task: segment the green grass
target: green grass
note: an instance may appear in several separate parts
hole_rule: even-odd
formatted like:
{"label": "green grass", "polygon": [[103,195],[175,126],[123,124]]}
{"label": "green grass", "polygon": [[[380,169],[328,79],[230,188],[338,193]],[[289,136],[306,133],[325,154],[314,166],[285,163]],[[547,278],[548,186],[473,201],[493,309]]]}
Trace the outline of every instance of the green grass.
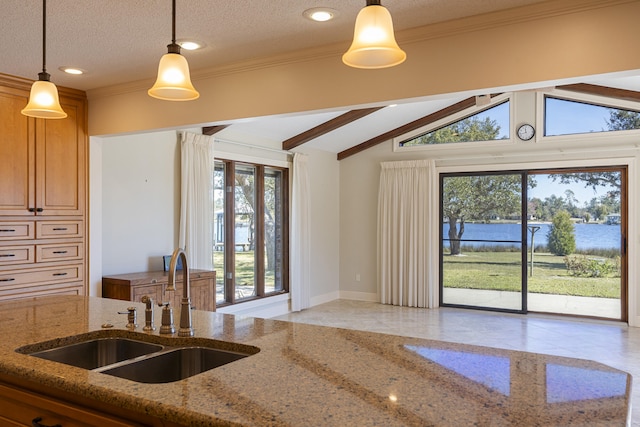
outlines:
{"label": "green grass", "polygon": [[[475,252],[463,251],[463,255],[457,256],[444,255],[444,265],[443,282],[445,287],[456,288],[515,291],[520,291],[521,255],[517,252]],[[595,278],[575,277],[570,275],[566,268],[563,257],[545,253],[535,253],[534,258],[533,278],[529,276],[530,263],[527,264],[528,292],[549,294],[612,298],[620,298],[620,278],[613,277]]]}

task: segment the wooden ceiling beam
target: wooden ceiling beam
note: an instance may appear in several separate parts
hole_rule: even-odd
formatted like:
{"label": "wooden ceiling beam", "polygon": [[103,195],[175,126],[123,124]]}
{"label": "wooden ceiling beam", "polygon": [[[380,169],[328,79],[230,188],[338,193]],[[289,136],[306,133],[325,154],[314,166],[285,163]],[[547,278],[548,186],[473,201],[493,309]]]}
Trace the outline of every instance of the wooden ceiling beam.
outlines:
{"label": "wooden ceiling beam", "polygon": [[203,127],[201,132],[205,135],[211,136],[221,131],[229,126],[227,123],[226,125],[222,125]]}
{"label": "wooden ceiling beam", "polygon": [[476,97],[471,97],[452,105],[399,127],[370,139],[360,144],[338,153],[337,159],[342,160],[381,143],[402,135],[419,128],[428,125],[448,116],[459,112],[476,105]]}
{"label": "wooden ceiling beam", "polygon": [[593,95],[596,95],[637,102],[640,102],[640,92],[596,85],[583,83],[579,83],[577,84],[572,84],[556,86],[556,89],[559,89],[576,92]]}
{"label": "wooden ceiling beam", "polygon": [[332,131],[355,121],[383,108],[385,107],[374,107],[362,109],[352,110],[295,136],[294,136],[282,142],[282,150],[288,150],[292,149]]}

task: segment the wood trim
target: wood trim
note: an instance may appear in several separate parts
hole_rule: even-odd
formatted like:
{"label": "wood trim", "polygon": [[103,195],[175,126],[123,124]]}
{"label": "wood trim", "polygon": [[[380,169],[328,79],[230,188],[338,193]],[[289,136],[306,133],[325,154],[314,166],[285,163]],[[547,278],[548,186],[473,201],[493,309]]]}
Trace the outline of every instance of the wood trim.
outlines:
{"label": "wood trim", "polygon": [[256,165],[254,171],[254,181],[255,185],[254,192],[255,201],[254,216],[254,230],[256,231],[254,238],[255,250],[254,248],[255,272],[256,276],[254,280],[255,294],[259,297],[263,297],[265,293],[265,239],[264,235],[265,229],[265,204],[264,200],[265,196],[265,169],[264,165]]}
{"label": "wood trim", "polygon": [[223,130],[229,126],[231,125],[227,124],[224,124],[226,125],[222,125],[212,126],[202,127],[202,133],[205,135],[211,136]]}
{"label": "wood trim", "polygon": [[583,83],[576,84],[572,84],[557,86],[556,89],[571,91],[585,94],[602,96],[636,102],[640,102],[640,92],[596,85]]}
{"label": "wood trim", "polygon": [[460,112],[475,105],[476,101],[475,97],[470,97],[459,102],[399,127],[370,139],[360,144],[338,153],[337,160],[342,160],[374,146],[419,128],[435,122],[450,115]]}
{"label": "wood trim", "polygon": [[385,107],[373,107],[371,108],[359,109],[350,111],[299,134],[282,142],[282,150],[289,150],[299,146],[307,142],[355,121],[381,109]]}

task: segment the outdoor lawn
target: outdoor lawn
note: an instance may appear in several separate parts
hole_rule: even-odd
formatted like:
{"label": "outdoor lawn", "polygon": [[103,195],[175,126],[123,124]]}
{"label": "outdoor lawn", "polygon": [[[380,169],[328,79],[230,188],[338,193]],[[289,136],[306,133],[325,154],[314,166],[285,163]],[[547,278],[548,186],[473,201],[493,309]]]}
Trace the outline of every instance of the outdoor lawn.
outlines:
{"label": "outdoor lawn", "polygon": [[[477,252],[463,251],[463,255],[457,256],[444,255],[443,260],[444,265],[443,282],[445,287],[457,288],[512,291],[519,291],[521,270],[521,252]],[[534,260],[533,277],[529,276],[530,266],[528,260],[527,269],[528,291],[534,293],[611,298],[620,298],[620,277],[574,277],[568,271],[562,256],[557,256],[547,253],[535,253]]]}

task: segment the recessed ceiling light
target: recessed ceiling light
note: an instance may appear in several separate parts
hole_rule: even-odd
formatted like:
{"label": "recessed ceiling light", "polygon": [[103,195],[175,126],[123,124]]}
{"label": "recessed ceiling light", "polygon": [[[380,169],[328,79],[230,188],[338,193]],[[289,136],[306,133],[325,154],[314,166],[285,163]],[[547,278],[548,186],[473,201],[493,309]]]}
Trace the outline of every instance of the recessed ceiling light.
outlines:
{"label": "recessed ceiling light", "polygon": [[333,9],[329,8],[321,7],[317,7],[319,8],[314,8],[308,9],[303,12],[303,16],[311,20],[318,22],[325,22],[335,18],[337,15],[337,11]]}
{"label": "recessed ceiling light", "polygon": [[184,40],[179,40],[175,42],[183,49],[191,51],[200,49],[204,47],[205,47],[205,43],[199,41],[183,39]]}
{"label": "recessed ceiling light", "polygon": [[398,106],[398,104],[392,104],[388,105],[389,108],[393,108]]}
{"label": "recessed ceiling light", "polygon": [[81,75],[86,73],[86,70],[81,69],[76,67],[71,67],[63,66],[58,69],[68,74],[77,75]]}

